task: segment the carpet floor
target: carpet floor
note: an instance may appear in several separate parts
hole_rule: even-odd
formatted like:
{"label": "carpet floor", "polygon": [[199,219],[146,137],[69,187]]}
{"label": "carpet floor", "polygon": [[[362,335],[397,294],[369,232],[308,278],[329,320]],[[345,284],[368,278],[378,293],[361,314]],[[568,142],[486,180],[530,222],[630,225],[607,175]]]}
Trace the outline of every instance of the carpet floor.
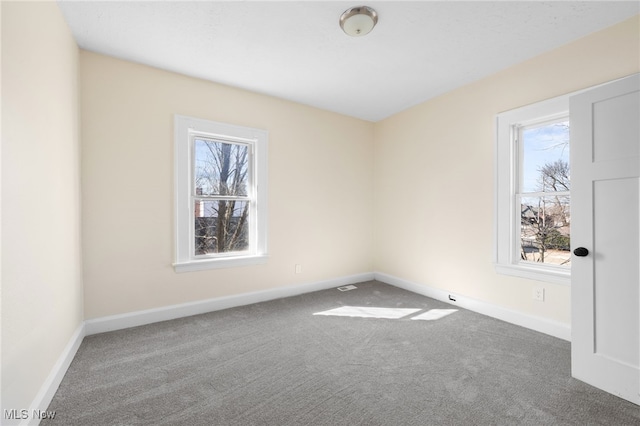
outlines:
{"label": "carpet floor", "polygon": [[47,410],[56,412],[55,418],[41,421],[45,425],[444,425],[640,425],[640,408],[570,377],[570,343],[381,283],[373,281],[357,284],[357,289],[344,292],[334,289],[86,337]]}

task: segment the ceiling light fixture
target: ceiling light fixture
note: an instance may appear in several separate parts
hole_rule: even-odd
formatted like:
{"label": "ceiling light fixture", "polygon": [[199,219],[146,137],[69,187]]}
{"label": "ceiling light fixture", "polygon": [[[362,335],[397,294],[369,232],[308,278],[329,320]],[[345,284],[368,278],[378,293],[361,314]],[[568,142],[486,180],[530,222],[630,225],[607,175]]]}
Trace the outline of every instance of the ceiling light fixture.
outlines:
{"label": "ceiling light fixture", "polygon": [[347,10],[341,15],[339,23],[345,33],[351,36],[363,36],[369,33],[373,29],[377,22],[378,16],[375,10],[367,6],[357,6],[359,7],[354,7]]}

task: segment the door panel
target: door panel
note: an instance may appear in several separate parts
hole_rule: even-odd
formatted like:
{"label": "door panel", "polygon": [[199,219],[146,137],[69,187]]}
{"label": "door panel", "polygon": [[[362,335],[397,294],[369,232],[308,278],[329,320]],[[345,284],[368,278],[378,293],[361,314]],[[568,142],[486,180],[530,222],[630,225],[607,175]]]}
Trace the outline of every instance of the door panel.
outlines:
{"label": "door panel", "polygon": [[572,258],[572,373],[574,377],[640,405],[640,243],[640,183],[640,77],[635,75],[574,95],[570,101],[571,136],[572,222],[572,248],[584,247],[589,250],[588,256]]}
{"label": "door panel", "polygon": [[640,107],[637,101],[637,93],[630,93],[607,99],[594,103],[593,108],[593,142],[594,162],[600,162],[634,157],[638,157],[639,153],[639,144],[627,143],[628,139],[624,136],[627,129],[623,126],[619,126],[620,122],[638,124],[640,115]]}
{"label": "door panel", "polygon": [[[634,178],[594,181],[593,197],[594,213],[594,236],[593,240],[595,307],[595,353],[600,356],[608,357],[612,360],[638,367],[638,353],[640,345],[638,317],[638,288],[639,272],[638,268],[628,268],[637,262],[638,246],[638,179]],[[613,330],[624,330],[624,332],[610,332]],[[626,206],[620,209],[611,206]]]}

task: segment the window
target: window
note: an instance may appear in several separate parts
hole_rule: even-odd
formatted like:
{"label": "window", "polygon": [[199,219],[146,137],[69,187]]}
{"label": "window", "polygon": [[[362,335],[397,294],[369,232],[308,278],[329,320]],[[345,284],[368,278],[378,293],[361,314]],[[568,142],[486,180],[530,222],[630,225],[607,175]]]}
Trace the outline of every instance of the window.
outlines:
{"label": "window", "polygon": [[266,177],[267,131],[175,115],[175,209],[176,255],[175,270],[179,272],[262,263],[266,262]]}
{"label": "window", "polygon": [[546,281],[569,284],[571,255],[570,248],[570,132],[568,95],[499,114],[497,120],[496,171],[495,260],[496,270],[501,273]]}

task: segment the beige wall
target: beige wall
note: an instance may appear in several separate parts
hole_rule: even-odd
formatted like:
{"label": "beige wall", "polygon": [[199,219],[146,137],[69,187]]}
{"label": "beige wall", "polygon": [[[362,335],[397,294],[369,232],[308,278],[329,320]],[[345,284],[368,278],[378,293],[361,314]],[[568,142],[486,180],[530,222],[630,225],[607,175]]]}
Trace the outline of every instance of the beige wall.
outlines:
{"label": "beige wall", "polygon": [[[283,286],[324,280],[372,271],[373,124],[289,102],[82,51],[80,57],[82,121],[82,186],[85,311],[86,319]],[[173,269],[173,113],[269,130],[268,235],[270,260],[264,265],[176,274]],[[295,274],[295,264],[302,264],[302,274]]]}
{"label": "beige wall", "polygon": [[[631,19],[400,113],[375,125],[375,247],[374,264],[377,271],[526,313],[566,323],[570,322],[570,287],[510,277],[496,274],[492,262],[493,220],[494,124],[497,113],[567,93],[634,73],[640,70],[639,16]],[[541,285],[546,288],[546,300],[543,304],[532,300],[532,287]]]}
{"label": "beige wall", "polygon": [[81,280],[78,91],[78,49],[55,3],[24,3],[2,2],[2,303],[2,409],[27,409],[82,320],[82,284]]}

